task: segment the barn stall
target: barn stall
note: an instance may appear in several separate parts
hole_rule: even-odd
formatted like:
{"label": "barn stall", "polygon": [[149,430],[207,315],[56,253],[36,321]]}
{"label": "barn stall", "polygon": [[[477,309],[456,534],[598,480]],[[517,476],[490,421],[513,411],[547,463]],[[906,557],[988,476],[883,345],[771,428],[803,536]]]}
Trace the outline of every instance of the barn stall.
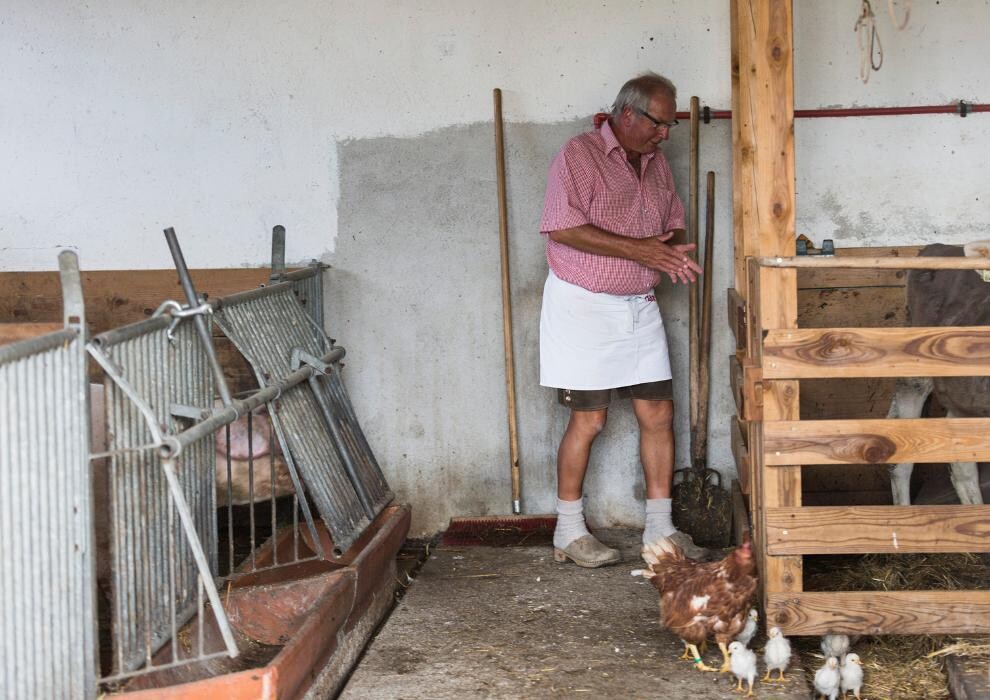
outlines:
{"label": "barn stall", "polygon": [[[909,553],[984,553],[990,551],[990,505],[888,505],[891,496],[876,492],[877,476],[884,480],[889,462],[976,462],[990,458],[987,417],[885,418],[895,377],[982,377],[990,374],[987,327],[904,326],[905,300],[901,286],[912,270],[985,270],[986,259],[955,257],[915,257],[918,248],[831,251],[827,254],[798,255],[795,223],[792,46],[790,3],[734,3],[733,90],[735,286],[728,293],[728,318],[738,344],[732,363],[738,414],[733,420],[733,446],[761,562],[761,599],[768,621],[795,635],[835,633],[870,635],[987,634],[990,630],[990,594],[982,584],[978,590],[841,590],[841,576],[825,577],[825,589],[805,590],[804,572],[809,555],[904,554],[902,568],[914,566]],[[824,476],[848,493],[816,494]],[[804,402],[806,385],[819,396],[832,396],[826,403]],[[985,284],[976,272],[964,272],[973,286]],[[857,386],[851,397],[838,398],[848,386]]]}
{"label": "barn stall", "polygon": [[[275,227],[271,271],[189,273],[173,230],[165,231],[177,271],[142,275],[144,288],[134,294],[118,273],[81,277],[75,253],[60,255],[61,275],[8,276],[7,318],[34,319],[2,326],[8,337],[49,329],[51,312],[61,310],[64,328],[2,346],[5,411],[3,470],[16,478],[3,491],[6,527],[3,558],[12,564],[2,590],[6,609],[28,611],[5,629],[4,686],[21,697],[95,697],[98,689],[125,696],[211,694],[248,697],[264,691],[292,697],[315,685],[330,693],[390,603],[396,586],[395,557],[408,529],[409,508],[396,504],[354,413],[339,371],[346,351],[323,333],[322,265],[287,271],[284,266],[284,228]],[[106,310],[86,317],[86,307]],[[261,285],[243,290],[249,278]],[[317,680],[313,668],[329,670]]]}
{"label": "barn stall", "polygon": [[[760,380],[754,375],[754,371],[763,369],[761,367],[747,363],[747,366],[742,366],[741,373],[745,372],[749,374],[749,381],[743,381],[741,383],[745,390],[747,395],[751,395],[755,397],[759,397],[760,392],[764,389],[763,384],[756,384]],[[881,491],[880,485],[882,484],[882,473],[879,479],[875,478],[882,470],[878,467],[867,465],[867,468],[858,473],[865,474],[869,474],[873,478],[871,482],[871,490],[875,494]],[[806,384],[816,381],[821,381],[818,379],[806,379],[802,378],[800,397],[802,403],[806,401],[806,397],[810,392],[806,386]],[[759,305],[755,303],[748,309],[745,305],[745,299],[742,304],[737,303],[735,307],[743,310],[744,316],[748,314],[751,310],[755,311]],[[773,555],[767,555],[775,557],[774,561],[784,561],[788,556],[793,563],[794,557],[787,554],[775,554]],[[475,570],[469,575],[488,576],[492,571],[483,568],[479,570]],[[241,291],[255,284],[253,281],[251,284],[235,287],[230,290],[231,293]],[[768,19],[773,13],[768,11],[767,16],[761,16],[760,21],[756,24],[762,27]],[[810,498],[806,498],[804,494],[802,494],[800,502],[803,504],[807,503],[818,502]],[[740,435],[749,433],[751,426],[743,425],[740,431]],[[150,309],[153,311],[157,302],[165,296],[156,296],[155,301],[150,303]],[[832,477],[833,483],[836,481],[844,483],[850,480],[843,477]],[[743,295],[748,294],[749,285],[745,284],[740,285]],[[799,588],[802,586],[793,586],[793,579],[788,579],[785,575],[785,584],[790,585],[794,588]],[[782,252],[778,250],[766,254],[777,256],[778,254],[785,255],[789,255],[789,252],[780,253]],[[835,474],[839,473],[839,469],[829,469],[824,470],[831,474]],[[759,470],[766,466],[761,467],[760,460],[756,459],[754,462]],[[181,293],[176,294],[171,294],[170,297],[182,299]],[[752,406],[756,406],[757,402],[761,402],[762,398],[757,398],[752,402]],[[771,161],[774,156],[773,155],[764,153],[763,155]],[[740,440],[738,443],[739,447],[746,448],[744,441]],[[759,139],[755,139],[757,143],[765,141],[762,134]],[[823,492],[819,491],[816,495],[820,500],[823,496]],[[808,486],[805,482],[809,480],[802,477],[802,486]],[[776,8],[776,12],[780,10],[781,5],[773,5],[772,8]],[[475,630],[475,634],[479,634],[483,633],[483,630]],[[306,520],[303,514],[299,516],[302,521]],[[752,120],[755,123],[759,122],[761,118]],[[244,369],[250,375],[251,369]],[[49,295],[49,300],[57,297]],[[208,289],[208,286],[202,286],[201,289]],[[741,156],[746,152],[736,153]],[[763,512],[757,507],[754,511],[758,511]],[[844,327],[844,324],[836,324],[836,325]],[[802,413],[806,418],[809,416],[802,412]],[[763,75],[757,72],[756,75],[760,76]],[[761,294],[768,294],[765,290]],[[107,295],[112,299],[114,295]],[[770,473],[774,473],[774,470],[770,469]],[[765,210],[766,211],[772,211],[772,208]],[[798,292],[798,297],[800,300],[800,292]],[[752,493],[754,489],[750,488],[750,492]],[[784,296],[786,299],[787,295],[785,292]],[[791,469],[788,471],[792,472],[795,470]],[[790,482],[793,487],[793,480]],[[773,128],[769,129],[772,133]],[[788,467],[784,467],[785,471],[789,466],[789,464]],[[774,324],[768,324],[768,327]],[[862,496],[862,494],[857,494],[858,496]],[[741,337],[745,337],[744,333]],[[634,551],[632,556],[635,556]],[[769,203],[766,204],[770,207]],[[764,10],[758,10],[761,12]],[[756,62],[754,62],[754,68]],[[750,444],[755,444],[751,442]],[[834,505],[834,500],[832,504]],[[455,556],[459,555],[451,555]]]}

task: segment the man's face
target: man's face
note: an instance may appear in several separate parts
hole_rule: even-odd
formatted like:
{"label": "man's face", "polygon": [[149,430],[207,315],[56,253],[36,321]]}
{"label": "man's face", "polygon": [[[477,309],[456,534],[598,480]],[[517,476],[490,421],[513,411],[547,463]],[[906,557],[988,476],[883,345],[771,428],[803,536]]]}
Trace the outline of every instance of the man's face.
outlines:
{"label": "man's face", "polygon": [[[628,128],[625,135],[629,144],[622,144],[626,149],[642,154],[646,154],[654,152],[660,143],[668,139],[670,130],[666,125],[674,122],[676,118],[676,102],[665,94],[656,94],[650,101],[645,115],[637,110],[627,106],[623,115],[627,119]],[[663,124],[659,128],[656,122]]]}

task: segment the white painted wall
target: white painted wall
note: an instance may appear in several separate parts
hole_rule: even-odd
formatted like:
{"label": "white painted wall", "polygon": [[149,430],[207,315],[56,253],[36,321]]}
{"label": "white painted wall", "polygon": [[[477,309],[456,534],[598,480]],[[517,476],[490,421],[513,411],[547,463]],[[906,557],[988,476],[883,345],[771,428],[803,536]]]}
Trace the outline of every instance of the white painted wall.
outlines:
{"label": "white painted wall", "polygon": [[[420,330],[421,321],[452,313],[452,298],[417,299],[412,313],[398,314],[383,327],[354,297],[350,308],[331,310],[330,318],[346,322],[350,385],[376,451],[400,497],[414,500],[416,532],[434,531],[457,512],[504,512],[507,504],[506,452],[497,277],[491,266],[495,232],[490,135],[491,87],[503,87],[509,149],[516,284],[522,381],[532,381],[533,287],[545,273],[536,233],[545,167],[558,144],[531,141],[551,133],[561,141],[609,103],[621,81],[646,68],[664,72],[680,86],[683,110],[691,93],[721,110],[730,105],[728,0],[682,2],[510,0],[505,2],[334,2],[299,0],[285,3],[139,2],[116,0],[89,4],[10,0],[0,22],[0,155],[0,270],[54,269],[58,249],[78,249],[83,269],[160,268],[172,265],[160,229],[175,226],[190,267],[257,265],[267,262],[271,226],[287,225],[289,261],[321,258],[336,266],[329,280],[382,294],[425,276],[477,280],[470,339],[444,343]],[[796,124],[798,228],[816,240],[833,237],[837,245],[908,244],[990,237],[990,196],[985,191],[990,115],[801,120]],[[865,86],[858,77],[857,0],[795,0],[795,100],[797,108],[951,103],[959,99],[990,103],[986,55],[990,10],[987,0],[914,1],[910,27],[897,33],[884,13],[877,15],[885,62]],[[596,461],[625,464],[618,473],[594,472],[588,485],[601,494],[589,510],[599,524],[637,520],[635,448],[629,412],[617,411]],[[552,451],[565,421],[540,392],[531,391],[520,406],[531,510],[546,510],[552,502]],[[339,237],[371,244],[385,221],[401,236],[403,208],[428,206],[438,209],[419,236],[473,238],[478,258],[448,259],[429,246],[404,248],[404,257],[342,255]],[[384,138],[395,138],[393,154],[414,152],[417,143],[442,152],[442,167],[421,175],[442,192],[457,192],[466,176],[477,180],[468,197],[397,200],[371,218],[360,208],[389,193],[390,152]],[[728,248],[723,246],[717,267],[711,463],[728,472],[731,461],[724,425],[733,408],[721,359],[730,352],[720,301],[728,281]],[[424,376],[444,379],[445,395],[421,395],[416,416],[369,393],[370,388],[410,386],[395,355],[398,346],[424,363]],[[702,169],[717,170],[720,190],[715,229],[727,238],[731,225],[727,186],[731,178],[728,123],[702,127]],[[340,157],[373,142],[378,161],[361,170],[361,182],[348,181]],[[686,198],[686,128],[667,147]],[[683,306],[675,295],[670,303],[672,335],[683,338]],[[679,465],[684,464],[686,409],[678,415]],[[462,125],[471,140],[446,138]]]}
{"label": "white painted wall", "polygon": [[[164,267],[171,264],[159,230],[175,225],[193,266],[257,265],[265,261],[270,226],[282,222],[290,227],[288,258],[295,261],[327,256],[334,250],[339,192],[336,146],[342,140],[386,135],[409,137],[447,126],[490,120],[490,87],[500,85],[505,91],[505,118],[512,122],[549,122],[585,115],[605,106],[624,77],[646,67],[658,68],[715,108],[729,105],[727,1],[680,3],[528,1],[494,3],[451,0],[421,3],[296,1],[287,3],[115,2],[84,4],[13,0],[0,24],[0,89],[7,98],[0,114],[0,147],[5,163],[0,211],[0,265],[4,269],[49,269],[60,247],[77,247],[87,269]],[[989,100],[984,55],[990,6],[983,0],[915,3],[909,29],[896,33],[884,12],[877,16],[886,62],[866,85],[860,83],[854,22],[859,3],[797,0],[795,8],[797,107],[944,103],[960,99]],[[985,140],[986,117],[974,116],[964,129],[948,116],[799,123],[799,177],[815,190],[799,186],[801,225],[817,227],[827,212],[818,202],[826,191],[846,203],[865,191],[878,191],[877,204],[917,207],[915,196],[898,205],[898,196],[946,167],[945,187],[968,204],[960,186]],[[891,170],[873,177],[875,158],[858,178],[849,171],[874,148]],[[842,178],[834,177],[836,159],[848,165]]]}

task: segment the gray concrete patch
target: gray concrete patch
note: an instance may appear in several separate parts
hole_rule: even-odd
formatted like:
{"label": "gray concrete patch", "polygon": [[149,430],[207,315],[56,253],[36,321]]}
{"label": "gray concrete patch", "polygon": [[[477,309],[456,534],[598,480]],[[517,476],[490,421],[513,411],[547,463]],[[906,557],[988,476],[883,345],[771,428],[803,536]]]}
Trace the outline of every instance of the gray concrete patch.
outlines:
{"label": "gray concrete patch", "polygon": [[[639,568],[639,533],[627,530],[607,530],[596,533],[607,543],[621,547],[625,560],[617,566],[590,570],[553,562],[550,547],[441,549],[433,553],[369,649],[340,696],[344,698],[585,697],[652,697],[709,699],[740,697],[732,692],[735,682],[727,675],[695,671],[689,662],[678,659],[683,649],[681,641],[658,625],[658,599],[654,588],[641,578],[629,576],[632,569]],[[756,693],[759,698],[810,698],[801,669],[790,669],[787,684],[757,684]],[[718,664],[721,657],[716,646],[705,655],[710,666]]]}
{"label": "gray concrete patch", "polygon": [[[498,222],[492,124],[486,123],[446,128],[413,138],[373,138],[341,142],[339,149],[341,184],[338,237],[327,274],[326,318],[329,331],[348,351],[344,379],[370,443],[398,499],[413,504],[412,537],[429,536],[443,529],[452,516],[506,514],[511,507],[501,304]],[[556,402],[554,390],[539,386],[539,312],[547,269],[544,240],[539,234],[547,172],[552,158],[567,139],[589,128],[590,117],[553,124],[508,123],[505,133],[512,297],[523,513],[551,513],[555,505],[555,454],[569,416]],[[643,486],[635,419],[628,401],[619,401],[609,411],[608,425],[594,447],[586,484],[586,514],[592,526],[641,526]],[[717,312],[731,279],[730,139],[726,122],[705,126],[706,145],[721,156],[702,165],[719,171],[715,298],[710,463],[729,478],[734,472],[725,419],[735,411],[727,372],[733,342]],[[664,281],[659,294],[674,370],[677,467],[688,466],[687,288]],[[678,190],[686,204],[688,135],[686,126],[663,147],[674,168]]]}

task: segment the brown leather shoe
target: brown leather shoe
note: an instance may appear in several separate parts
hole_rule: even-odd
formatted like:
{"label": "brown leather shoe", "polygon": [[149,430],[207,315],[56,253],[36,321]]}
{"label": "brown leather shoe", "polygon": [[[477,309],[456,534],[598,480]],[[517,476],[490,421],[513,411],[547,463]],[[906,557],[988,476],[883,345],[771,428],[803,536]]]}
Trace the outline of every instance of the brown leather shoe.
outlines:
{"label": "brown leather shoe", "polygon": [[668,538],[670,540],[681,549],[685,556],[689,559],[702,562],[711,560],[714,555],[714,551],[699,546],[694,543],[690,535],[681,531],[677,531]]}
{"label": "brown leather shoe", "polygon": [[595,568],[615,564],[621,562],[621,555],[619,551],[606,546],[589,534],[575,540],[563,549],[554,548],[554,561],[561,563],[569,559],[579,566],[587,568]]}

